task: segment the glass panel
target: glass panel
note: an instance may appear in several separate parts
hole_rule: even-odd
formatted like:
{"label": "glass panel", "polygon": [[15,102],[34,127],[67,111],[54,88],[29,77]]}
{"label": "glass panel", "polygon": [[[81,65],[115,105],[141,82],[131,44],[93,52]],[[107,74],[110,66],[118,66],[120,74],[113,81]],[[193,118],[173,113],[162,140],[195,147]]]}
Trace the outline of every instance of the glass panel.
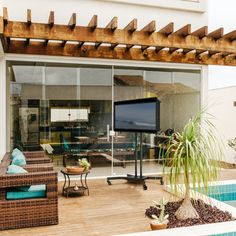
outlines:
{"label": "glass panel", "polygon": [[[116,68],[114,71],[114,101],[129,100],[134,99],[143,98],[145,93],[143,83],[144,85],[144,79],[143,70],[136,69]],[[113,146],[114,150],[113,155],[113,175],[126,175],[127,173],[134,174],[134,162],[135,154],[134,150],[135,144],[135,133],[129,132],[116,132],[114,139]]]}
{"label": "glass panel", "polygon": [[111,141],[107,139],[107,124],[111,127],[112,109],[112,81],[111,68],[107,67],[96,67],[59,64],[16,63],[15,63],[9,63],[8,66],[11,91],[10,108],[11,149],[17,146],[25,150],[40,150],[44,149],[53,160],[54,166],[58,171],[62,169],[63,165],[78,165],[77,160],[84,157],[90,160],[93,170],[89,176],[107,176],[111,174]]}
{"label": "glass panel", "polygon": [[[200,75],[199,71],[182,71],[162,69],[157,70],[151,69],[139,69],[116,68],[114,72],[114,95],[115,101],[128,100],[133,99],[153,97],[157,97],[160,102],[160,126],[161,130],[155,134],[143,133],[143,173],[156,173],[162,171],[161,161],[159,159],[159,155],[160,147],[165,148],[169,139],[168,136],[174,131],[182,131],[184,125],[190,117],[198,111],[200,106]],[[121,174],[134,173],[134,133],[124,132],[117,132],[114,141],[114,174]],[[119,166],[119,160],[123,161],[123,166]]]}
{"label": "glass panel", "polygon": [[200,75],[199,71],[181,71],[167,70],[155,71],[147,70],[145,73],[145,85],[144,85],[147,97],[157,97],[160,101],[160,131],[156,134],[145,134],[144,154],[144,158],[146,162],[144,166],[144,172],[149,173],[157,173],[158,170],[163,171],[159,164],[163,163],[160,159],[164,158],[164,151],[160,152],[160,150],[166,149],[169,138],[170,135],[175,131],[181,132],[189,118],[195,114],[200,109]]}

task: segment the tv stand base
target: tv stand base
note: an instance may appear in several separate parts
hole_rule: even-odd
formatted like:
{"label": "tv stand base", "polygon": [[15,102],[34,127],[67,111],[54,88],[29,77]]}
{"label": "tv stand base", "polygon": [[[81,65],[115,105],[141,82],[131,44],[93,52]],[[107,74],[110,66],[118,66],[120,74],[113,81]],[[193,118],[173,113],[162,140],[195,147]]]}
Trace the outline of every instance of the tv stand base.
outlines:
{"label": "tv stand base", "polygon": [[127,180],[127,182],[137,184],[141,184],[143,185],[143,189],[146,190],[147,190],[146,180],[149,179],[160,180],[161,185],[163,185],[163,180],[162,176],[143,176],[133,175],[127,174],[127,176],[119,176],[109,177],[107,178],[107,182],[110,186],[111,184],[111,180]]}

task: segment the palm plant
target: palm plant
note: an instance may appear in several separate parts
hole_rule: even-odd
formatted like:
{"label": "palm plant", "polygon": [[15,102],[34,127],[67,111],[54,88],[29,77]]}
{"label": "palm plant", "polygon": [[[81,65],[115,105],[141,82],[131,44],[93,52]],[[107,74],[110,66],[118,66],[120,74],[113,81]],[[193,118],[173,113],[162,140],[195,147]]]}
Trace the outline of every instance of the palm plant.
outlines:
{"label": "palm plant", "polygon": [[[175,133],[173,138],[169,143],[164,164],[164,174],[166,171],[166,166],[170,164],[170,169],[168,169],[168,176],[171,188],[177,194],[179,190],[178,185],[182,177],[185,188],[184,193],[184,199],[181,205],[175,214],[178,220],[183,220],[189,218],[199,218],[198,214],[191,202],[190,193],[190,189],[194,192],[199,191],[207,192],[208,190],[209,182],[217,179],[220,168],[218,162],[222,159],[223,155],[221,142],[219,142],[216,129],[211,120],[212,117],[204,112],[199,112],[197,115],[190,119],[183,129],[182,133]],[[190,182],[192,182],[192,187],[190,187]]]}

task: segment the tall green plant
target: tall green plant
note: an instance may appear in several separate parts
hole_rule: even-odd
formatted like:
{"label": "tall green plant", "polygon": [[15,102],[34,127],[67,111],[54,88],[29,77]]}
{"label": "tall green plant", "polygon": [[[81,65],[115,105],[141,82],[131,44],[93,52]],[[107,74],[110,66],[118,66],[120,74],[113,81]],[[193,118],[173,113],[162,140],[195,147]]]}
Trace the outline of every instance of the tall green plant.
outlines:
{"label": "tall green plant", "polygon": [[192,183],[192,188],[193,192],[200,191],[208,192],[209,182],[217,179],[220,169],[218,161],[222,160],[223,155],[221,142],[219,140],[219,135],[217,135],[216,129],[212,122],[212,116],[203,112],[199,112],[197,115],[190,119],[183,129],[182,133],[175,133],[174,137],[169,143],[164,164],[164,173],[167,173],[167,166],[170,166],[167,176],[168,176],[170,184],[175,193],[179,193],[178,185],[182,180],[185,187],[184,198],[183,202],[175,214],[180,221],[188,218],[198,218],[199,216],[191,202],[190,193],[190,183]]}

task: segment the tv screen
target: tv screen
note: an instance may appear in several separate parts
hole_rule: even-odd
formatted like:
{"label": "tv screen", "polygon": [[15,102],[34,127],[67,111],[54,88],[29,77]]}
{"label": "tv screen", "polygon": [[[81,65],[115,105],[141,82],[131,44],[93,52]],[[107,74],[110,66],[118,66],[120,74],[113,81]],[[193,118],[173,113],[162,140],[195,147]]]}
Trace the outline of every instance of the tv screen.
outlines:
{"label": "tv screen", "polygon": [[160,128],[160,101],[156,98],[148,98],[144,99],[130,100],[115,102],[114,105],[114,130],[117,131],[141,132],[145,132],[156,133]]}

